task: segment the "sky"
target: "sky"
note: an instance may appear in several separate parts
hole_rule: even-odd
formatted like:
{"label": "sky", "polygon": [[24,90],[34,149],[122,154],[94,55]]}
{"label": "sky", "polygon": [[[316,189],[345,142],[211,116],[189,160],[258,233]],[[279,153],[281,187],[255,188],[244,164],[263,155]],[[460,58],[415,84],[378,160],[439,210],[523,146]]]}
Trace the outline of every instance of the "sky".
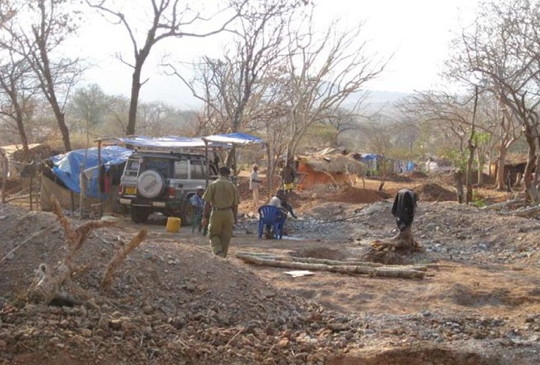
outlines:
{"label": "sky", "polygon": [[[314,0],[317,4],[315,18],[317,25],[316,29],[324,30],[331,20],[339,19],[340,26],[353,26],[364,21],[362,36],[376,55],[382,58],[391,58],[384,72],[376,79],[366,84],[366,88],[375,90],[408,93],[416,90],[441,89],[439,73],[444,60],[448,57],[450,40],[457,35],[462,27],[470,23],[479,0]],[[110,25],[101,19],[96,19],[81,28],[80,35],[73,46],[81,53],[81,57],[94,65],[86,74],[85,83],[98,83],[107,94],[128,96],[130,91],[131,69],[113,56],[121,50],[131,60],[130,46],[124,27]],[[148,80],[141,90],[141,101],[162,101],[183,109],[195,108],[199,104],[177,78],[163,75],[156,65],[164,54],[176,53],[184,61],[192,61],[201,55],[210,51],[216,52],[220,47],[218,37],[214,39],[184,39],[172,41],[168,40],[152,50],[151,56],[143,70],[143,74]],[[123,42],[124,48],[118,48]]]}

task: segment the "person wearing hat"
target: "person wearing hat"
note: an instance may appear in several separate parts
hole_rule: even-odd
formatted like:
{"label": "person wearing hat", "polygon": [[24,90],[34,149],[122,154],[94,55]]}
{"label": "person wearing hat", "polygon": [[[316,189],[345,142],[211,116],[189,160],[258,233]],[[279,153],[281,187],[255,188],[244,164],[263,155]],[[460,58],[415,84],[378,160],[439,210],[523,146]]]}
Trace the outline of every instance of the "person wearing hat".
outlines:
{"label": "person wearing hat", "polygon": [[253,164],[252,169],[252,171],[250,175],[249,184],[249,188],[252,192],[253,196],[253,208],[257,208],[259,204],[259,186],[262,182],[263,181],[259,179],[258,174],[258,166],[257,164]]}
{"label": "person wearing hat", "polygon": [[202,227],[203,228],[201,223],[202,221],[203,212],[205,203],[202,197],[204,193],[204,187],[200,185],[196,187],[196,193],[190,197],[190,203],[192,207],[193,211],[192,230],[192,234],[197,226],[199,232],[201,232]]}
{"label": "person wearing hat", "polygon": [[227,166],[219,167],[219,178],[210,184],[204,193],[202,198],[205,202],[202,224],[204,227],[208,223],[209,237],[213,253],[218,256],[225,258],[227,255],[233,231],[234,225],[237,221],[239,198],[237,187],[229,180],[230,170]]}

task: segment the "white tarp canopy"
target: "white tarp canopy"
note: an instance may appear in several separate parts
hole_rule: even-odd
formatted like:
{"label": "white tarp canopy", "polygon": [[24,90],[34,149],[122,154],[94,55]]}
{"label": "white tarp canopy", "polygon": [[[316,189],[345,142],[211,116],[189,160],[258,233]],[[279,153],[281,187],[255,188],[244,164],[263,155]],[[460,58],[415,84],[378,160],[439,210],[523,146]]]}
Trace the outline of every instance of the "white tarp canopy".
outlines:
{"label": "white tarp canopy", "polygon": [[211,147],[232,148],[232,146],[236,144],[243,145],[260,143],[264,143],[263,139],[244,133],[231,133],[229,134],[222,134],[191,138],[189,137],[176,136],[156,137],[137,136],[131,137],[122,137],[114,138],[114,140],[140,148],[149,148],[153,147],[164,148],[200,148]]}

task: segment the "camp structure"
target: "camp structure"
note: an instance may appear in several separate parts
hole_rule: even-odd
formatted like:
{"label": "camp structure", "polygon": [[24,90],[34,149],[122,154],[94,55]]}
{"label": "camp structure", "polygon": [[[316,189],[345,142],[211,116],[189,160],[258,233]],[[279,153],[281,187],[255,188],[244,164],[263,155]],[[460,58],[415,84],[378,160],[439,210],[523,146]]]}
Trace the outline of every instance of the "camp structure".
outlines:
{"label": "camp structure", "polygon": [[351,154],[334,149],[326,149],[316,153],[298,158],[298,172],[300,176],[298,184],[298,189],[309,189],[318,184],[351,185],[355,185],[357,181],[365,176],[366,170],[366,165],[360,161],[360,154]]}
{"label": "camp structure", "polygon": [[[53,198],[59,201],[61,207],[65,209],[78,210],[82,200],[84,202],[83,211],[96,211],[96,206],[101,211],[115,211],[120,208],[117,202],[117,194],[124,165],[131,154],[136,150],[148,150],[164,152],[200,153],[208,155],[209,150],[216,149],[230,149],[234,146],[258,143],[265,143],[259,138],[243,133],[233,133],[229,134],[220,134],[193,138],[189,137],[175,136],[156,137],[136,136],[104,138],[96,140],[98,147],[72,151],[65,154],[54,156],[47,160],[43,173],[43,179],[41,191],[41,210],[51,210]],[[81,199],[81,186],[83,186],[83,199]],[[81,185],[81,175],[85,183]]]}
{"label": "camp structure", "polygon": [[[105,211],[114,211],[118,208],[116,202],[118,187],[124,164],[133,151],[119,146],[107,146],[99,150],[95,147],[86,149],[75,150],[62,154],[50,157],[45,163],[42,169],[42,179],[40,196],[41,210],[50,211],[54,208],[53,202],[55,198],[63,209],[76,210],[80,208],[81,195],[81,187],[83,191],[84,211],[94,210],[103,201]],[[81,176],[85,184],[81,185]]]}
{"label": "camp structure", "polygon": [[0,163],[0,174],[11,179],[21,178],[21,173],[24,175],[25,166],[30,164],[32,161],[41,160],[49,156],[50,156],[50,147],[45,144],[36,143],[28,145],[28,152],[26,155],[21,145],[12,145],[0,146],[0,159],[7,162],[7,168],[5,167],[5,163]]}

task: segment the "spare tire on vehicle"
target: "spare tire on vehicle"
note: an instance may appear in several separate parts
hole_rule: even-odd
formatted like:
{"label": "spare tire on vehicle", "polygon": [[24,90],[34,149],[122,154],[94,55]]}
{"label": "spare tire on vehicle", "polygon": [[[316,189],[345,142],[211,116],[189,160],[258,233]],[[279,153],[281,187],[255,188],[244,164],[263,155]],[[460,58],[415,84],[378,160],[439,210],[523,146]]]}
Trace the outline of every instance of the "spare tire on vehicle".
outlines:
{"label": "spare tire on vehicle", "polygon": [[158,172],[154,170],[146,170],[140,174],[137,183],[137,191],[142,197],[150,199],[155,198],[159,196],[163,193],[165,186],[165,180],[163,176]]}

